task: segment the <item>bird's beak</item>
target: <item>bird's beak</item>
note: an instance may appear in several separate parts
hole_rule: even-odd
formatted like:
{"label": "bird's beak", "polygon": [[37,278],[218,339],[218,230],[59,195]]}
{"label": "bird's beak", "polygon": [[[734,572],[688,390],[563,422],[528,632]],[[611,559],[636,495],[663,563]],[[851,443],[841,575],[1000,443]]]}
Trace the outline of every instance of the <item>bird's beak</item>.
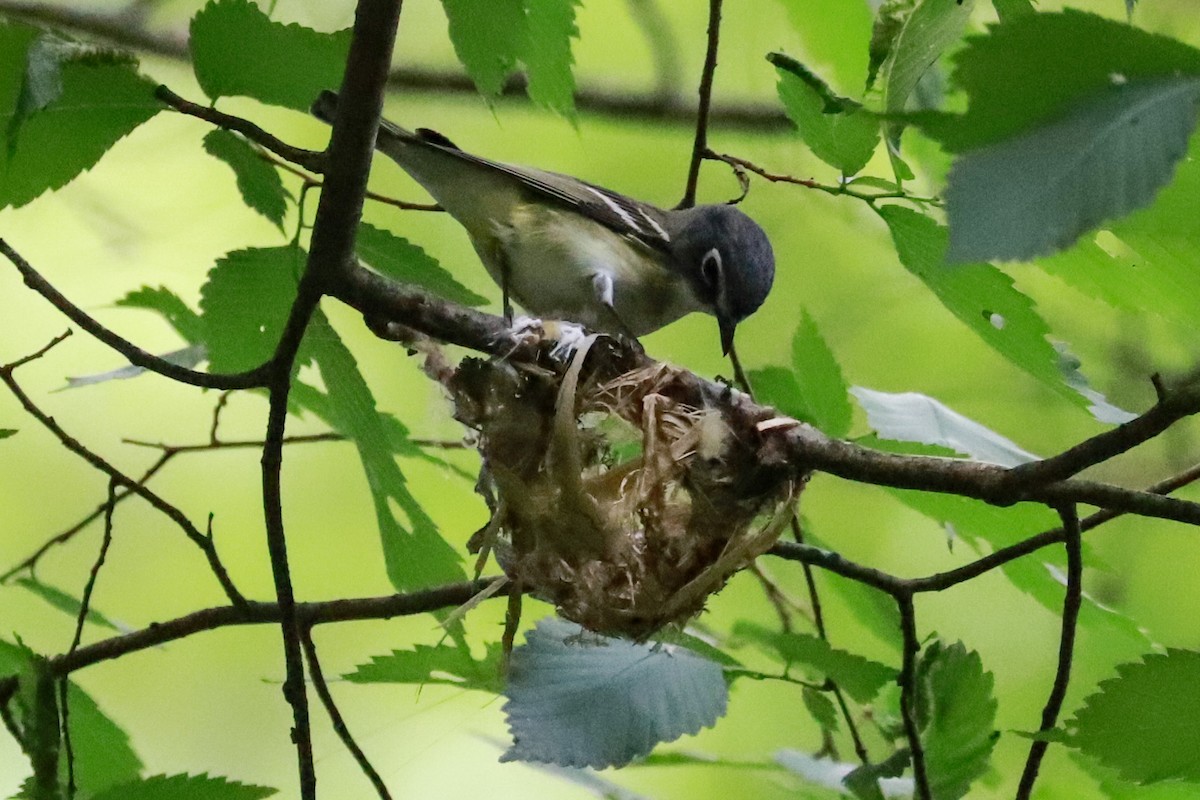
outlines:
{"label": "bird's beak", "polygon": [[734,321],[723,316],[719,316],[718,318],[722,351],[723,355],[728,355],[733,345],[735,332],[737,323]]}

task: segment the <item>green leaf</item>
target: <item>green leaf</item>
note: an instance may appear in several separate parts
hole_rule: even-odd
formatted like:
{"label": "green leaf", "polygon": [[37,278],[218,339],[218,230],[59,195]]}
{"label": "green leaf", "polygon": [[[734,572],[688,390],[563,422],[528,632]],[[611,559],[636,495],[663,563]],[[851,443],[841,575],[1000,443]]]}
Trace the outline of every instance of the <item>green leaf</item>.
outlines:
{"label": "green leaf", "polygon": [[[77,619],[82,605],[81,600],[61,590],[28,577],[22,577],[13,582],[36,595],[53,607]],[[90,623],[116,631],[121,629],[101,613],[90,607],[85,619]]]}
{"label": "green leaf", "polygon": [[204,323],[199,315],[186,305],[183,300],[170,290],[162,286],[155,288],[145,286],[130,292],[115,302],[120,307],[142,309],[156,312],[162,316],[183,339],[190,344],[198,344],[204,341]]}
{"label": "green leaf", "polygon": [[528,82],[527,92],[531,100],[567,117],[574,116],[574,89],[572,39],[578,38],[579,32],[575,21],[576,9],[580,0],[526,0],[528,36],[521,59],[526,65]]}
{"label": "green leaf", "polygon": [[897,671],[893,668],[849,652],[833,648],[824,640],[808,634],[776,632],[746,621],[738,621],[734,628],[734,634],[767,647],[788,664],[801,664],[835,681],[855,700],[862,703],[870,702],[885,684],[896,679]]}
{"label": "green leaf", "polygon": [[807,145],[818,158],[849,176],[862,169],[870,159],[879,141],[879,124],[877,119],[853,100],[835,95],[828,85],[798,61],[781,53],[772,53],[767,56],[779,74],[778,93],[787,113]]}
{"label": "green leaf", "polygon": [[992,0],[994,8],[1001,23],[1007,23],[1021,16],[1036,13],[1031,0]]}
{"label": "green leaf", "polygon": [[[387,421],[377,410],[374,398],[352,355],[323,314],[318,312],[313,318],[303,348],[314,360],[328,393],[329,424],[355,443],[371,492],[382,543],[388,577],[397,590],[412,590],[465,579],[458,554],[440,535],[436,526],[411,493],[393,456]],[[405,517],[406,525],[397,518],[397,510]]]}
{"label": "green leaf", "polygon": [[1032,301],[1016,289],[1011,278],[989,264],[973,264],[948,267],[944,259],[948,238],[946,228],[917,212],[895,204],[879,208],[879,213],[889,227],[901,264],[925,283],[948,309],[1000,354],[1050,388],[1088,410],[1101,421],[1127,421],[1131,415],[1107,403],[1104,398],[1086,387],[1086,382],[1073,365],[1064,366],[1064,356],[1048,340],[1049,328],[1034,309]]}
{"label": "green leaf", "polygon": [[1025,260],[1069,247],[1080,235],[1099,224],[1149,204],[1159,189],[1170,180],[1176,164],[1184,157],[1200,104],[1200,78],[1181,77],[1118,85],[1072,108],[1067,115],[1014,138],[961,154],[951,169],[945,194],[950,232],[947,260],[954,262],[995,259]]}
{"label": "green leaf", "polygon": [[[101,711],[91,697],[72,682],[68,686],[69,720],[78,787],[81,792],[92,793],[101,791],[113,785],[136,779],[142,767],[141,761],[131,747],[127,734]],[[31,655],[28,649],[0,640],[0,675],[20,673],[25,669]]]}
{"label": "green leaf", "polygon": [[890,49],[890,58],[884,67],[883,96],[884,109],[887,113],[902,112],[921,78],[949,46],[960,38],[974,8],[974,0],[921,0],[905,19]]}
{"label": "green leaf", "polygon": [[1125,781],[1118,777],[1114,771],[1103,766],[1095,760],[1082,755],[1079,751],[1071,751],[1071,760],[1081,769],[1097,781],[1103,797],[1109,800],[1195,800],[1196,788],[1194,783],[1175,781],[1144,784]]}
{"label": "green leaf", "polygon": [[833,732],[838,730],[839,724],[838,711],[834,703],[829,697],[827,693],[805,686],[802,690],[802,700],[809,713],[822,730]]}
{"label": "green leaf", "polygon": [[954,411],[932,397],[915,392],[899,393],[887,393],[854,386],[850,391],[867,413],[868,423],[881,438],[945,447],[976,460],[1011,467],[1039,458],[1023,450],[1010,440],[974,421]]}
{"label": "green leaf", "polygon": [[774,406],[786,414],[809,423],[833,437],[843,437],[849,433],[853,413],[840,367],[810,315],[802,311],[801,321],[792,339],[793,372],[776,366],[750,372],[751,382],[760,400]]}
{"label": "green leaf", "polygon": [[507,78],[522,65],[526,68],[528,80],[527,91],[532,100],[567,116],[574,115],[571,40],[579,35],[574,17],[578,0],[441,0],[448,19],[450,37],[457,55],[481,94],[490,99],[499,95]]}
{"label": "green leaf", "polygon": [[273,355],[289,314],[306,256],[303,250],[293,245],[273,248],[253,248],[227,253],[209,273],[200,301],[205,342],[212,372],[237,372],[257,367]]}
{"label": "green leaf", "polygon": [[803,402],[820,429],[832,437],[844,437],[849,433],[853,412],[848,396],[848,389],[840,367],[832,351],[820,333],[813,318],[806,311],[801,314],[800,322],[792,341],[792,361]]}
{"label": "green leaf", "polygon": [[[815,795],[806,793],[802,797],[845,797],[848,788],[852,791],[860,786],[860,778],[850,779],[852,775],[864,776],[859,765],[835,761],[824,757],[818,758],[808,753],[787,749],[779,751],[775,757],[776,762],[805,781],[806,787],[820,787],[832,792]],[[866,795],[875,798],[879,797],[878,791],[881,786],[885,797],[911,797],[914,790],[914,783],[910,778],[884,777],[876,786],[876,794]],[[872,767],[890,772],[895,773],[893,757]],[[847,787],[846,780],[854,780],[854,787]]]}
{"label": "green leaf", "polygon": [[936,642],[926,647],[918,667],[922,703],[917,710],[931,793],[936,800],[957,800],[965,795],[973,782],[986,770],[998,735],[994,728],[997,703],[993,696],[994,680],[992,674],[984,670],[979,655],[969,650],[960,642],[948,646]]}
{"label": "green leaf", "polygon": [[877,10],[869,46],[869,61],[866,87],[868,91],[874,87],[879,71],[890,58],[897,39],[904,26],[905,22],[915,7],[918,0],[883,0]]}
{"label": "green leaf", "polygon": [[243,139],[230,131],[218,129],[210,132],[204,137],[204,149],[211,155],[226,163],[235,173],[237,187],[247,205],[268,219],[282,231],[289,195],[285,189],[277,169],[260,157],[258,151]]}
{"label": "green leaf", "polygon": [[950,151],[960,153],[1011,138],[1063,116],[1074,104],[1109,90],[1119,83],[1137,84],[1149,80],[1200,75],[1200,51],[1168,37],[1152,34],[1119,22],[1075,10],[1065,10],[1060,13],[1021,14],[991,29],[989,36],[971,38],[956,59],[953,82],[968,93],[969,107],[965,115],[916,115],[916,122]]}
{"label": "green leaf", "polygon": [[13,429],[0,429],[0,439],[7,438],[17,433],[17,430]]}
{"label": "green leaf", "polygon": [[1086,699],[1083,706],[1067,724],[1070,745],[1118,772],[1126,780],[1142,783],[1153,783],[1169,780],[1200,781],[1200,726],[1194,724],[1200,713],[1200,652],[1170,648],[1166,653],[1147,654],[1141,662],[1119,665],[1117,677],[1100,682],[1098,691]]}
{"label": "green leaf", "polygon": [[278,790],[268,787],[242,783],[204,774],[200,775],[177,774],[169,776],[163,775],[154,776],[116,786],[94,796],[91,800],[259,800],[276,794]]}
{"label": "green leaf", "polygon": [[386,656],[374,656],[369,663],[359,665],[354,671],[343,676],[345,680],[360,683],[442,684],[497,693],[502,690],[501,667],[502,659],[501,646],[497,643],[489,646],[485,657],[480,660],[474,659],[469,652],[459,646],[447,644],[437,646],[415,645],[412,650],[397,650]]}
{"label": "green leaf", "polygon": [[514,744],[500,759],[545,762],[566,766],[602,768],[623,765],[650,752],[655,746],[712,725],[725,713],[728,691],[720,666],[685,649],[668,645],[637,644],[623,639],[602,638],[584,631],[580,626],[555,618],[545,618],[526,636],[526,643],[513,651],[504,709]]}
{"label": "green leaf", "polygon": [[190,22],[190,45],[196,78],[204,92],[213,99],[230,96],[248,96],[263,102],[306,112],[320,91],[340,87],[351,36],[349,29],[333,33],[321,33],[298,24],[283,24],[273,21],[250,0],[211,0]]}
{"label": "green leaf", "polygon": [[[121,139],[160,110],[162,105],[153,97],[154,83],[137,74],[133,64],[105,57],[97,60],[86,58],[57,62],[56,85],[61,90],[41,96],[38,107],[22,110],[17,99],[7,106],[0,104],[0,208],[24,205],[48,190],[58,189],[96,164],[105,152]],[[0,47],[11,46],[24,35],[6,26],[0,26],[6,33],[0,37]]]}
{"label": "green leaf", "polygon": [[384,229],[363,222],[359,228],[356,246],[356,251],[359,258],[381,274],[399,281],[416,285],[450,301],[471,306],[487,304],[487,299],[464,287],[449,272],[417,245]]}

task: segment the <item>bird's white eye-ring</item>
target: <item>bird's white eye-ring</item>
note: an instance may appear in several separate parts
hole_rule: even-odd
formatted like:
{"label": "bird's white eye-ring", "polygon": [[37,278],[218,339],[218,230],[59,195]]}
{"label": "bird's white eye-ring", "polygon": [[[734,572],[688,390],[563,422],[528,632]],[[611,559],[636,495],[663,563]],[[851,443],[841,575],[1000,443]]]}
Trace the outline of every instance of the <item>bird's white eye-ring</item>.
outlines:
{"label": "bird's white eye-ring", "polygon": [[718,249],[714,247],[704,254],[701,263],[701,274],[705,284],[713,289],[716,294],[720,295],[723,279],[723,265],[721,255]]}

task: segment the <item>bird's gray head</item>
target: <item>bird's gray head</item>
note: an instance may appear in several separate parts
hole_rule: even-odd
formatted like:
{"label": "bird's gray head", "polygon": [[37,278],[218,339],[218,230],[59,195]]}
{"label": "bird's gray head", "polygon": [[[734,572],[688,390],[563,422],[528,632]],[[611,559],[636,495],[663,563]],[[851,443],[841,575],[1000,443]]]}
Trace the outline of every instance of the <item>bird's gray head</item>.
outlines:
{"label": "bird's gray head", "polygon": [[773,283],[774,257],[771,245],[763,229],[744,213],[730,205],[709,205],[679,211],[674,215],[675,229],[671,233],[677,268],[689,281],[696,295],[719,320],[723,353],[727,354],[732,344],[735,326],[763,304]]}

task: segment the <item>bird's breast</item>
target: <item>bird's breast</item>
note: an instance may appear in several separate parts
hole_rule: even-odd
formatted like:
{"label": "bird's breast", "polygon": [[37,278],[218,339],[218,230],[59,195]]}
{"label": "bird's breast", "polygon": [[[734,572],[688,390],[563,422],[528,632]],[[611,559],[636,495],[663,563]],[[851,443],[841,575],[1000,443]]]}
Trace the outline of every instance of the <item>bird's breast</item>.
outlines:
{"label": "bird's breast", "polygon": [[[607,275],[612,279],[614,308],[620,321],[633,335],[642,336],[696,310],[704,310],[686,281],[668,266],[662,254],[581,215],[533,204],[516,205],[508,223],[497,225],[496,240],[509,272],[509,293],[526,310],[541,317],[574,320],[594,329],[615,332],[611,313],[602,307],[596,291],[596,275]],[[502,281],[501,264],[484,256],[490,273],[498,283]]]}

